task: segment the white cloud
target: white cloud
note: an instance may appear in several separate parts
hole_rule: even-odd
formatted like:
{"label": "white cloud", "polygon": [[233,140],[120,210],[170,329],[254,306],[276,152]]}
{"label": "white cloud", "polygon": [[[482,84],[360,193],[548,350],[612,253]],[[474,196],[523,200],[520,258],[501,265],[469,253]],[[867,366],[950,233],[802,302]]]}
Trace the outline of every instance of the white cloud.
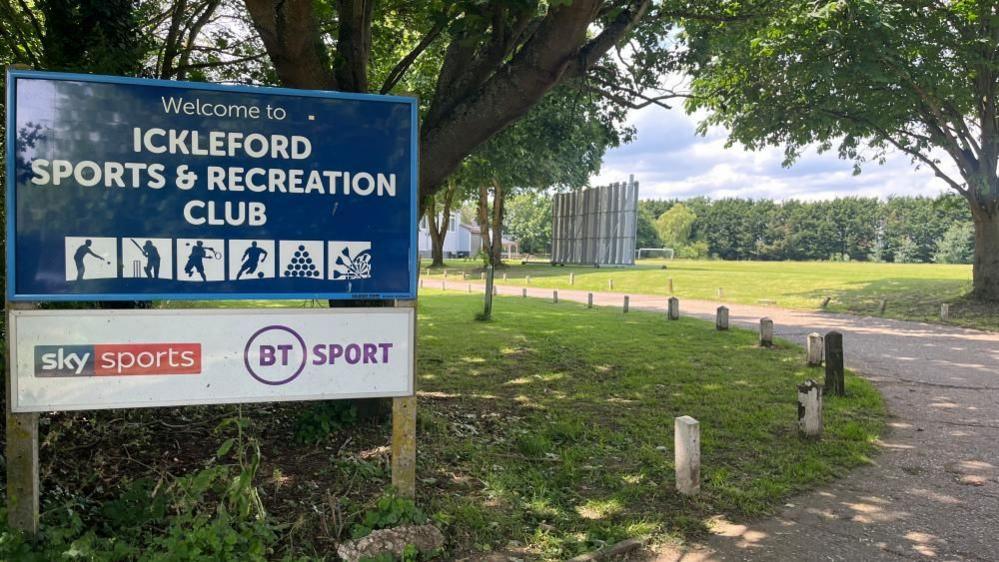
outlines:
{"label": "white cloud", "polygon": [[[640,181],[640,198],[682,198],[703,195],[715,198],[732,197],[817,200],[849,195],[886,197],[893,194],[934,196],[949,189],[947,185],[926,168],[918,169],[905,154],[890,154],[885,164],[865,163],[861,175],[853,176],[853,162],[841,160],[832,152],[820,154],[813,150],[807,152],[790,168],[782,168],[783,151],[775,147],[753,152],[738,146],[725,149],[726,133],[722,128],[713,128],[703,137],[694,133],[699,115],[688,116],[680,107],[668,110],[655,106],[632,112],[629,121],[639,132],[634,142],[607,152],[601,173],[590,179],[593,186],[624,180],[632,173]],[[949,168],[949,161],[944,157],[945,168]]]}

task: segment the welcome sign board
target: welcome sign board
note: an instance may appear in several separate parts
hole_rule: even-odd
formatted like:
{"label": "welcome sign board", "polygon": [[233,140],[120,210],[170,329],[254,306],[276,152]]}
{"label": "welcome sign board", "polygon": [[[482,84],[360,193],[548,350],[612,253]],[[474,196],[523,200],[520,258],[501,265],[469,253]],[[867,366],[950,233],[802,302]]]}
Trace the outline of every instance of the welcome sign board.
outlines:
{"label": "welcome sign board", "polygon": [[12,70],[7,74],[8,296],[13,300],[131,300],[248,298],[415,299],[417,195],[416,100],[404,97],[345,94]]}
{"label": "welcome sign board", "polygon": [[413,394],[414,310],[410,308],[354,308],[315,310],[28,310],[10,312],[12,412],[24,412],[353,398],[409,396]]}

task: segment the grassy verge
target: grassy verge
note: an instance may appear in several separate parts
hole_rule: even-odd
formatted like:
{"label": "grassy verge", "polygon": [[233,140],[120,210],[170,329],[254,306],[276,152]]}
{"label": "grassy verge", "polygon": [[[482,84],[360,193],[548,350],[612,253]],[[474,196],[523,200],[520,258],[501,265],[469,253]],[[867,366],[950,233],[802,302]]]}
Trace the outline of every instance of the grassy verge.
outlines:
{"label": "grassy verge", "polygon": [[[736,330],[719,334],[710,324],[689,319],[666,323],[660,315],[498,297],[493,322],[474,322],[480,298],[427,291],[420,307],[418,507],[379,500],[388,482],[388,424],[359,425],[335,403],[117,411],[54,415],[43,427],[42,453],[45,533],[36,545],[7,534],[0,536],[0,557],[25,560],[75,556],[103,560],[167,559],[331,559],[334,544],[375,524],[428,517],[442,525],[448,538],[444,560],[481,552],[504,551],[528,559],[559,560],[638,533],[685,540],[703,533],[706,519],[721,513],[734,517],[767,513],[789,495],[842,474],[844,469],[866,462],[883,422],[883,401],[870,384],[850,374],[847,398],[827,400],[825,439],[806,443],[797,438],[794,383],[821,373],[802,366],[802,350],[781,341],[774,349],[757,348],[755,334]],[[702,494],[691,500],[673,491],[672,421],[678,414],[696,417],[702,426]]]}
{"label": "grassy verge", "polygon": [[[614,292],[667,295],[669,279],[673,279],[674,294],[681,298],[722,301],[745,304],[773,303],[784,308],[818,310],[827,296],[830,300],[827,310],[874,316],[880,315],[880,300],[888,300],[884,317],[940,323],[940,303],[951,303],[949,324],[989,330],[999,330],[999,304],[978,304],[964,296],[971,290],[971,265],[808,262],[766,262],[699,260],[642,260],[637,266],[628,268],[556,267],[540,264],[521,265],[514,263],[498,272],[499,278],[507,274],[506,284],[523,285],[530,275],[530,285],[554,288],[569,288],[569,274],[573,273],[575,290],[608,291],[608,281],[613,280]],[[454,261],[447,264],[448,274],[459,275],[465,270],[476,280],[482,270],[480,262]],[[441,278],[442,269],[431,269],[431,278]]]}

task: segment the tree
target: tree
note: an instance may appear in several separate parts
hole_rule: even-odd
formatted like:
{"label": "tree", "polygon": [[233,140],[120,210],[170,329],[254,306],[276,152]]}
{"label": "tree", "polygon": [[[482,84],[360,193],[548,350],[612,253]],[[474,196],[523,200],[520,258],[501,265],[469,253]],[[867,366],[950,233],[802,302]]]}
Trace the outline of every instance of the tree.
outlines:
{"label": "tree", "polygon": [[[887,150],[894,149],[909,155],[916,164],[928,167],[968,202],[975,226],[974,297],[985,300],[999,300],[999,116],[999,5],[989,0],[939,2],[932,0],[847,0],[816,3],[809,0],[762,0],[731,4],[727,19],[686,21],[687,67],[692,74],[693,95],[687,109],[711,111],[701,128],[719,124],[729,128],[730,140],[750,147],[785,146],[786,163],[792,162],[806,147],[817,146],[821,150],[836,148],[841,157],[854,160],[857,166],[869,159],[882,161]],[[948,156],[958,171],[950,172],[935,155],[940,151]]]}
{"label": "tree", "polygon": [[601,100],[598,96],[567,84],[548,96],[524,118],[502,132],[474,152],[464,163],[458,180],[477,190],[478,198],[477,214],[483,245],[494,268],[502,264],[502,237],[507,197],[525,189],[554,189],[577,188],[586,185],[591,174],[598,172],[606,149],[630,140],[634,130],[621,126],[626,114]]}
{"label": "tree", "polygon": [[689,243],[693,225],[697,216],[682,203],[678,203],[658,217],[655,224],[659,237],[666,246],[680,249]]}
{"label": "tree", "polygon": [[937,263],[947,263],[954,264],[971,262],[974,251],[974,233],[973,224],[966,222],[952,224],[937,243],[933,261]]}
{"label": "tree", "polygon": [[456,178],[452,176],[447,181],[444,189],[429,198],[429,202],[425,206],[424,215],[427,219],[428,229],[431,240],[431,247],[432,267],[444,267],[444,254],[443,249],[450,222],[450,218],[455,202],[460,203],[459,196],[461,189]]}
{"label": "tree", "polygon": [[507,202],[506,219],[504,229],[518,242],[521,252],[528,254],[546,254],[550,252],[552,232],[552,196],[546,192],[528,191],[510,198]]}
{"label": "tree", "polygon": [[[667,39],[677,15],[695,15],[671,5],[656,4],[651,0],[474,0],[411,2],[400,0],[336,0],[331,2],[308,0],[244,0],[249,13],[281,83],[287,87],[365,92],[406,91],[398,86],[426,53],[440,52],[439,62],[417,85],[422,101],[420,190],[423,203],[438,190],[471,152],[524,115],[558,85],[578,79],[586,88],[627,107],[662,103],[673,96],[669,91],[648,95],[668,66],[675,51]],[[617,62],[608,61],[604,54],[627,45],[629,53]],[[372,69],[372,60],[389,70]]]}

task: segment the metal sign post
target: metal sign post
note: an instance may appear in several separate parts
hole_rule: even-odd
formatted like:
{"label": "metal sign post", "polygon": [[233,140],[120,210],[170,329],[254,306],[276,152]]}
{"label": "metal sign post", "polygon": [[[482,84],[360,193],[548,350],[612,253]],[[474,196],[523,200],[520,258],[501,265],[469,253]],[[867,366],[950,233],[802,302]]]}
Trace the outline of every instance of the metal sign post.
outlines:
{"label": "metal sign post", "polygon": [[[9,306],[6,438],[9,526],[35,534],[39,522],[38,415],[43,411],[369,397],[393,397],[392,482],[404,496],[415,493],[415,304],[417,280],[417,102],[414,98],[136,79],[13,69],[7,71],[6,301]],[[290,298],[365,303],[369,308],[337,308],[322,310],[31,310],[38,301],[285,299]]]}

